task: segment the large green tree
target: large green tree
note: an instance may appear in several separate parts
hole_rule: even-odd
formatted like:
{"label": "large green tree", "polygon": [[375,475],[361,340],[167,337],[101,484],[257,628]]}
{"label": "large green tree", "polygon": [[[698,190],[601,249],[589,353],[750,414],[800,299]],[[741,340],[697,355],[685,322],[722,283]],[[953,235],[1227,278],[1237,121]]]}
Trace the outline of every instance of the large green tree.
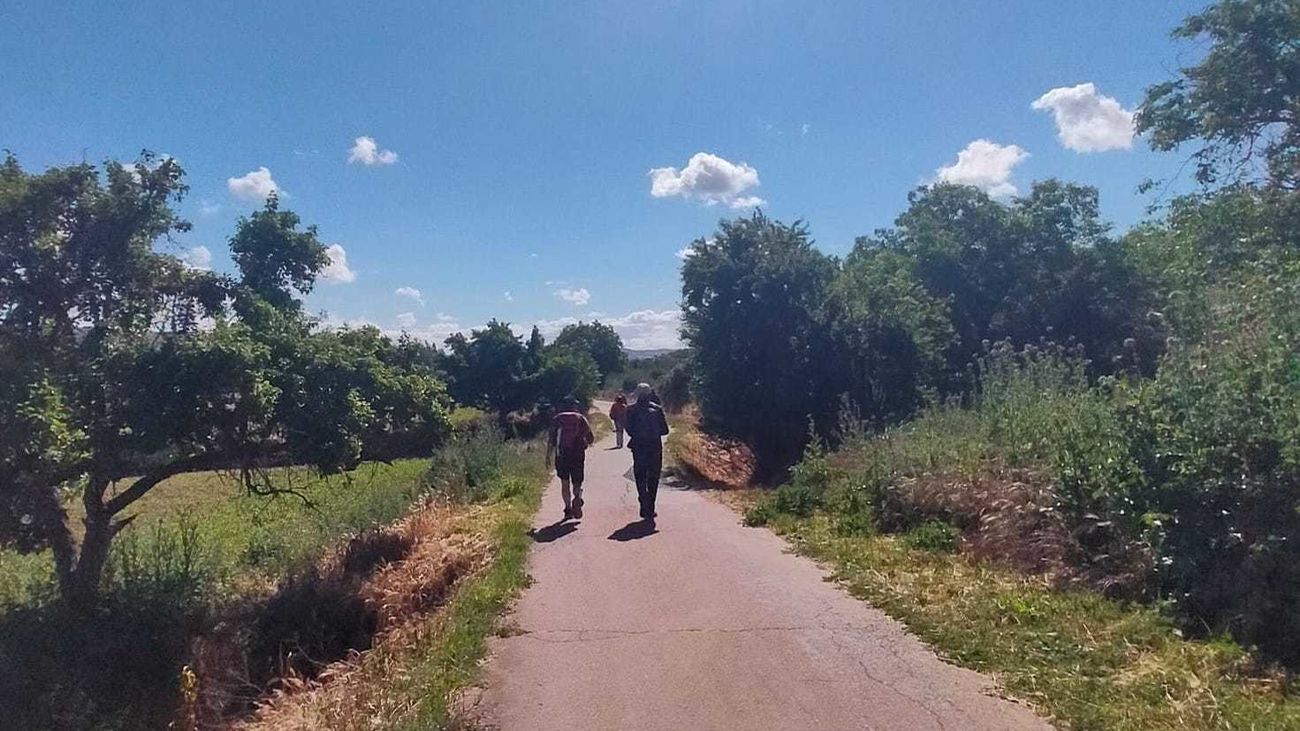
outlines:
{"label": "large green tree", "polygon": [[987,342],[1007,340],[1020,345],[1044,339],[1081,344],[1099,372],[1113,369],[1130,339],[1149,368],[1159,353],[1162,336],[1157,325],[1148,319],[1152,301],[1151,290],[1100,221],[1096,189],[1050,180],[1036,183],[1028,195],[1004,204],[971,187],[941,184],[917,190],[909,196],[909,206],[892,229],[859,241],[859,246],[898,252],[913,262],[912,270],[931,296],[948,303],[955,339],[948,351],[947,388],[958,389],[968,386],[962,375]]}
{"label": "large green tree", "polygon": [[627,358],[621,338],[612,327],[596,320],[591,323],[580,322],[565,326],[551,343],[551,349],[558,351],[585,351],[597,365],[601,382],[612,373],[621,371],[627,366]]}
{"label": "large green tree", "polygon": [[929,293],[914,274],[912,261],[895,251],[873,247],[862,240],[848,256],[830,288],[824,311],[824,325],[831,340],[831,355],[822,365],[826,377],[835,383],[829,390],[843,393],[860,418],[878,425],[911,414],[943,381],[945,354],[952,343],[952,327],[946,301]]}
{"label": "large green tree", "polygon": [[508,324],[494,319],[483,328],[473,330],[468,336],[457,332],[445,340],[446,354],[443,360],[443,367],[449,378],[452,395],[458,403],[488,408],[498,413],[504,413],[523,406],[528,397],[524,384],[532,369],[531,362],[535,359]]}
{"label": "large green tree", "polygon": [[816,250],[803,224],[785,225],[757,212],[750,217],[721,222],[714,236],[694,241],[682,270],[683,337],[694,350],[696,393],[706,420],[751,442],[769,470],[783,468],[799,456],[805,440],[809,418],[825,412],[828,394],[821,378],[827,338],[819,324],[826,291],[836,272],[836,261]]}
{"label": "large green tree", "polygon": [[1177,38],[1208,42],[1208,50],[1197,64],[1181,69],[1177,78],[1150,87],[1134,119],[1138,132],[1146,134],[1153,149],[1169,151],[1191,142],[1200,146],[1194,154],[1197,180],[1207,185],[1261,180],[1278,187],[1295,190],[1300,184],[1300,4],[1292,0],[1223,0],[1188,18],[1172,34]]}
{"label": "large green tree", "polygon": [[[311,464],[325,473],[349,469],[370,453],[381,454],[399,444],[437,438],[445,424],[446,396],[430,369],[411,366],[409,354],[371,333],[323,333],[302,313],[292,290],[306,291],[325,260],[323,246],[272,198],[264,210],[240,221],[231,246],[244,278],[235,280],[189,269],[154,246],[188,227],[171,208],[184,191],[182,170],[174,161],[145,155],[131,168],[110,162],[103,173],[88,164],[28,174],[11,155],[0,168],[0,411],[9,415],[0,429],[0,541],[28,550],[51,547],[62,596],[82,612],[95,604],[112,539],[131,522],[130,506],[167,478],[193,469],[231,469],[251,491],[269,490],[265,467],[291,462]],[[70,497],[82,501],[85,530],[76,542],[64,505]]]}

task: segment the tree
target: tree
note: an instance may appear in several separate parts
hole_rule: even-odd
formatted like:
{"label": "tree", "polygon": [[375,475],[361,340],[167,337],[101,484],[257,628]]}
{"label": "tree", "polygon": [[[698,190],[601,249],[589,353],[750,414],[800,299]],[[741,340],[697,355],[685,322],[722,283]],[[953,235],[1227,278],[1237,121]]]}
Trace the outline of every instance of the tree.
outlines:
{"label": "tree", "polygon": [[1197,65],[1182,69],[1178,78],[1149,87],[1134,120],[1137,132],[1147,134],[1152,149],[1168,151],[1195,140],[1202,145],[1195,155],[1197,180],[1203,184],[1229,183],[1262,178],[1270,185],[1292,190],[1300,187],[1300,60],[1300,5],[1292,0],[1222,0],[1184,21],[1173,33],[1175,39],[1208,39],[1211,48]]}
{"label": "tree", "polygon": [[627,357],[620,337],[613,328],[598,321],[589,324],[582,322],[565,326],[550,345],[551,350],[562,351],[583,351],[590,355],[597,366],[602,384],[607,376],[613,373],[622,371],[627,366]]}
{"label": "tree", "polygon": [[[126,524],[112,519],[137,495],[171,474],[167,467],[140,470],[137,464],[124,464],[111,381],[131,352],[138,351],[157,325],[170,320],[192,330],[195,310],[210,314],[219,305],[220,287],[208,274],[187,271],[175,258],[153,252],[153,241],[188,228],[169,206],[183,194],[182,172],[175,161],[145,154],[133,169],[109,162],[104,181],[92,164],[52,169],[41,175],[28,175],[10,154],[0,169],[0,372],[0,410],[16,416],[3,435],[5,525],[24,527],[18,534],[6,533],[20,548],[52,547],[61,590],[72,602],[86,604],[96,593],[111,538]],[[60,486],[80,482],[87,528],[79,550],[69,529]],[[127,492],[106,499],[109,484],[130,474],[141,475]]]}
{"label": "tree", "polygon": [[826,291],[835,273],[836,262],[815,249],[803,224],[784,225],[756,211],[751,217],[721,222],[715,236],[691,243],[692,254],[683,265],[683,337],[694,348],[696,394],[705,418],[751,443],[768,471],[782,469],[801,454],[809,416],[827,412],[827,394],[821,377],[826,340],[818,322]]}
{"label": "tree", "polygon": [[856,245],[829,289],[824,316],[834,355],[824,363],[836,390],[847,396],[851,405],[863,417],[878,424],[911,414],[943,380],[945,353],[952,341],[952,327],[946,302],[930,294],[915,277],[911,260],[897,252],[873,247],[865,239]]}
{"label": "tree", "polygon": [[267,200],[263,209],[239,220],[235,236],[230,241],[232,256],[241,273],[243,289],[279,309],[297,307],[294,291],[304,294],[311,292],[317,273],[330,262],[325,247],[321,244],[314,225],[299,231],[300,219],[294,212],[280,210],[277,196],[273,193]]}
{"label": "tree", "polygon": [[546,345],[545,340],[541,334],[538,326],[534,325],[525,346],[526,351],[525,364],[526,371],[531,373],[539,370],[542,366],[544,351]]}
{"label": "tree", "polygon": [[563,399],[571,397],[587,406],[601,383],[601,376],[596,363],[588,353],[582,350],[565,351],[551,350],[544,355],[542,367],[529,379],[537,398],[543,398],[553,404],[559,403]]}
{"label": "tree", "polygon": [[452,395],[458,403],[486,407],[498,413],[505,413],[522,406],[528,397],[522,388],[530,372],[528,367],[529,351],[511,329],[509,324],[492,319],[483,329],[471,331],[469,338],[458,332],[445,341],[448,351],[444,361],[444,368],[450,378]]}
{"label": "tree", "polygon": [[[262,213],[241,221],[232,242],[246,282],[188,270],[175,257],[154,251],[155,242],[187,227],[170,208],[184,191],[180,166],[145,153],[132,170],[110,162],[103,179],[93,165],[80,165],[28,175],[11,155],[0,169],[0,410],[12,416],[0,431],[0,540],[24,550],[51,547],[61,593],[73,609],[87,612],[96,602],[112,539],[130,523],[129,507],[168,477],[196,469],[229,469],[252,491],[266,491],[265,467],[291,462],[311,464],[324,473],[349,469],[364,457],[410,437],[435,440],[445,426],[446,404],[441,385],[429,370],[403,365],[399,352],[375,333],[348,335],[317,332],[288,289],[307,290],[323,261],[323,246],[272,199]],[[85,532],[78,546],[70,530],[63,499],[75,495],[83,501]],[[290,253],[266,251],[266,244],[290,241]],[[223,310],[228,299],[237,302],[237,318]],[[197,327],[201,316],[213,319],[210,331]]]}
{"label": "tree", "polygon": [[1145,320],[1151,304],[1151,291],[1106,232],[1107,227],[1100,221],[1096,189],[1051,180],[1035,183],[1030,194],[1003,205],[975,188],[945,184],[922,188],[909,195],[909,208],[898,219],[896,228],[859,240],[859,246],[895,251],[913,261],[912,271],[932,297],[948,302],[955,339],[949,349],[944,388],[952,392],[968,388],[967,368],[987,342],[1007,340],[1018,346],[1044,339],[1083,344],[1097,371],[1109,371],[1128,338],[1139,338],[1149,367],[1159,353],[1161,333]]}

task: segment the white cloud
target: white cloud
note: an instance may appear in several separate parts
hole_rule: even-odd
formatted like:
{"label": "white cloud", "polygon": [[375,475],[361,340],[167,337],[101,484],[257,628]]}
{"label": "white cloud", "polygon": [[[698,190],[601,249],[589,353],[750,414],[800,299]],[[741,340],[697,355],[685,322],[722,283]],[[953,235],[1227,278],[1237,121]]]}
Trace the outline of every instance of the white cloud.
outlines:
{"label": "white cloud", "polygon": [[1085,83],[1070,87],[1059,87],[1048,91],[1031,104],[1033,110],[1052,112],[1060,140],[1065,147],[1077,152],[1093,152],[1131,148],[1134,134],[1133,112],[1124,109],[1116,99],[1100,94],[1093,83]]}
{"label": "white cloud", "polygon": [[199,208],[200,214],[205,217],[214,215],[220,212],[222,208],[221,204],[205,199],[200,201]]}
{"label": "white cloud", "polygon": [[577,306],[586,306],[590,300],[590,292],[585,288],[560,288],[553,293],[560,298]]}
{"label": "white cloud", "polygon": [[1029,156],[1028,152],[1016,145],[1001,145],[985,139],[976,139],[959,152],[956,162],[939,168],[935,174],[936,181],[975,186],[995,197],[1003,198],[1016,195],[1018,191],[1010,179],[1014,168]]}
{"label": "white cloud", "polygon": [[406,286],[402,286],[394,290],[394,294],[399,297],[409,298],[416,302],[423,308],[424,302],[421,291],[417,288]]}
{"label": "white cloud", "polygon": [[684,261],[694,255],[694,249],[688,246],[677,251],[675,255],[677,258]]}
{"label": "white cloud", "polygon": [[[416,313],[401,313],[395,317],[399,326],[395,329],[379,328],[386,336],[395,338],[404,334],[440,346],[451,335],[458,332],[468,335],[471,330],[482,326],[463,326],[456,317],[443,313],[435,314],[435,322],[416,327]],[[336,329],[347,327],[354,329],[367,326],[380,327],[375,323],[364,318],[343,318],[331,316],[325,319],[324,324],[327,328]]]}
{"label": "white cloud", "polygon": [[211,269],[212,255],[209,249],[205,246],[200,245],[191,248],[182,253],[179,258],[183,265],[189,269],[206,271]]}
{"label": "white cloud", "polygon": [[503,295],[504,299],[508,302],[513,302],[514,298],[511,291],[506,290]]}
{"label": "white cloud", "polygon": [[227,185],[229,192],[238,198],[254,202],[262,202],[273,193],[280,193],[281,189],[273,179],[270,170],[263,166],[242,176],[228,178]]}
{"label": "white cloud", "polygon": [[356,278],[356,272],[350,268],[347,259],[347,253],[340,244],[331,244],[326,251],[330,261],[319,273],[320,278],[329,283],[352,283]]}
{"label": "white cloud", "polygon": [[[610,316],[600,313],[591,313],[584,320],[597,319],[613,328],[620,336],[626,348],[638,350],[670,348],[679,348],[683,346],[680,336],[680,310],[670,309],[661,311],[649,310],[636,311],[620,316]],[[564,326],[577,323],[579,319],[571,316],[550,320],[543,320],[535,323],[541,333],[548,338],[554,337]]]}
{"label": "white cloud", "polygon": [[651,194],[655,198],[678,197],[698,200],[710,205],[721,203],[734,208],[744,208],[762,205],[766,202],[757,196],[743,194],[749,189],[760,185],[758,173],[756,169],[744,163],[736,164],[713,154],[699,152],[692,156],[684,168],[665,167],[652,169],[648,174],[652,181]]}
{"label": "white cloud", "polygon": [[805,123],[801,124],[800,129],[800,135],[805,136],[809,133],[811,129],[811,124],[805,122]]}
{"label": "white cloud", "polygon": [[365,318],[340,318],[332,315],[325,318],[322,324],[326,329],[340,329],[344,328],[353,329],[358,329],[364,327],[374,327],[379,328],[377,324]]}
{"label": "white cloud", "polygon": [[358,163],[369,166],[394,164],[398,158],[398,154],[390,150],[380,150],[378,145],[374,138],[367,136],[360,136],[355,139],[354,145],[349,151],[348,164]]}
{"label": "white cloud", "polygon": [[463,333],[467,335],[474,327],[462,325],[457,317],[440,312],[435,315],[435,322],[410,332],[413,336],[422,338],[437,345],[441,345],[447,338],[456,333]]}

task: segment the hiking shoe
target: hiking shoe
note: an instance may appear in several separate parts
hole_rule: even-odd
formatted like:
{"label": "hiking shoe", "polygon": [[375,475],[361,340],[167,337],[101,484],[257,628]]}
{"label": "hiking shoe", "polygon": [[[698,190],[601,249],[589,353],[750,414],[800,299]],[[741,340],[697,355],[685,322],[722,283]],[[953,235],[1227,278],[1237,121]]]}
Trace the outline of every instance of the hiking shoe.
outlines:
{"label": "hiking shoe", "polygon": [[573,502],[572,517],[576,519],[580,519],[584,516],[582,511],[584,502],[582,498],[578,498]]}

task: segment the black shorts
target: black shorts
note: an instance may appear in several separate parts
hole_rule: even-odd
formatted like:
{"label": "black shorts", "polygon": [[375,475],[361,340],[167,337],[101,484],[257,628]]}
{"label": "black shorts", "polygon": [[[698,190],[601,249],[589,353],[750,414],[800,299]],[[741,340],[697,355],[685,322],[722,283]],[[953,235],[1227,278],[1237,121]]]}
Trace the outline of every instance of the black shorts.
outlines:
{"label": "black shorts", "polygon": [[562,479],[568,479],[574,483],[581,484],[585,476],[585,450],[575,450],[571,452],[557,452],[555,466],[557,476]]}

